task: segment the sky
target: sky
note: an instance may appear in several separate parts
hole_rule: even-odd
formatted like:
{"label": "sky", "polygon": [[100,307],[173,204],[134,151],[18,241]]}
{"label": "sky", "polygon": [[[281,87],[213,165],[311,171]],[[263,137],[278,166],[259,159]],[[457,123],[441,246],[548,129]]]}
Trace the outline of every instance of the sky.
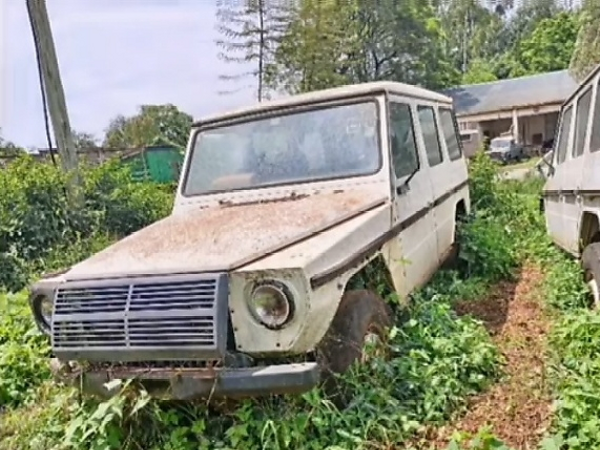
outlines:
{"label": "sky", "polygon": [[[236,86],[220,80],[218,75],[238,73],[245,70],[219,60],[215,41],[219,36],[216,30],[216,7],[221,2],[231,0],[47,0],[47,4],[72,128],[77,131],[91,133],[100,138],[111,119],[119,114],[134,115],[141,104],[155,104],[172,103],[195,118],[254,103],[252,88],[243,88],[253,81],[248,79]],[[0,0],[0,126],[2,137],[24,147],[47,147],[33,42],[24,0]],[[242,87],[241,92],[225,95],[218,92]]]}

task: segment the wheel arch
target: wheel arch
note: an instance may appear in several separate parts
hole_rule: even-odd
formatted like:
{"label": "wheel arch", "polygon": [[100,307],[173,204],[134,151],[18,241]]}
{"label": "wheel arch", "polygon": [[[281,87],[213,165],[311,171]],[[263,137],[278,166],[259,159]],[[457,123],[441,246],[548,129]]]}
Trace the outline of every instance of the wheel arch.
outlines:
{"label": "wheel arch", "polygon": [[596,242],[600,242],[600,217],[597,212],[589,211],[584,211],[580,220],[579,241],[579,250],[580,254],[590,244]]}
{"label": "wheel arch", "polygon": [[344,287],[343,292],[350,290],[366,289],[372,291],[385,298],[395,290],[391,273],[386,260],[381,252],[377,252],[363,265],[358,268],[349,278]]}

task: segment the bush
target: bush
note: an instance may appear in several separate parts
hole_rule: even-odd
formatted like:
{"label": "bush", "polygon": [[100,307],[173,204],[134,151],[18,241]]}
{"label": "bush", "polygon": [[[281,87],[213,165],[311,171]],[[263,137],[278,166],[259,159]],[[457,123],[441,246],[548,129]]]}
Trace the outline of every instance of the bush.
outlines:
{"label": "bush", "polygon": [[[0,189],[3,194],[0,199],[0,286],[10,291],[17,291],[25,286],[32,275],[49,267],[55,267],[63,262],[72,263],[87,256],[92,251],[112,239],[122,237],[147,225],[168,214],[172,203],[172,194],[162,187],[152,183],[134,183],[127,168],[119,168],[116,161],[99,167],[81,167],[84,182],[83,205],[76,207],[68,203],[65,195],[66,183],[65,175],[52,165],[39,163],[29,156],[22,156],[0,172]],[[63,255],[66,249],[70,257],[56,260],[52,256]],[[75,254],[76,249],[82,251],[80,255]]]}
{"label": "bush", "polygon": [[39,333],[30,313],[25,294],[16,296],[0,296],[0,369],[0,409],[8,407],[15,407],[34,399],[35,389],[43,381],[49,377],[48,358],[49,352],[49,343],[47,338]]}

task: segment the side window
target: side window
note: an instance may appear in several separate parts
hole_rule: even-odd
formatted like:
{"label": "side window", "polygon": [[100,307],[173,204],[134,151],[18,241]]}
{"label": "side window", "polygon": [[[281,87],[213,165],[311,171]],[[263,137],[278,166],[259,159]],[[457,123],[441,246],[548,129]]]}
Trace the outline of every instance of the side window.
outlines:
{"label": "side window", "polygon": [[425,147],[429,164],[432,167],[440,164],[443,160],[436,123],[434,111],[433,107],[427,106],[418,106],[418,111],[419,121],[421,125]]}
{"label": "side window", "polygon": [[419,163],[411,109],[409,105],[400,103],[389,102],[389,127],[392,158],[392,163],[396,177],[399,178],[409,175],[419,168]]}
{"label": "side window", "polygon": [[590,152],[596,152],[600,151],[600,80],[599,80],[597,88],[595,103],[592,119],[592,130],[590,144]]}
{"label": "side window", "polygon": [[577,105],[575,121],[575,136],[572,156],[575,158],[582,155],[584,152],[584,147],[588,125],[589,113],[591,102],[592,89],[591,87],[586,90],[584,94],[580,96]]}
{"label": "side window", "polygon": [[[450,160],[454,161],[458,159],[462,156],[461,148],[459,143],[458,136],[459,132],[454,115],[451,109],[445,108],[440,108],[439,111],[440,121]],[[471,135],[465,135],[469,138],[464,140],[461,135],[461,139],[466,142],[470,140]]]}
{"label": "side window", "polygon": [[567,147],[569,141],[572,113],[572,105],[565,110],[561,120],[560,129],[560,133],[557,148],[557,154],[556,156],[558,165],[565,161],[566,157]]}

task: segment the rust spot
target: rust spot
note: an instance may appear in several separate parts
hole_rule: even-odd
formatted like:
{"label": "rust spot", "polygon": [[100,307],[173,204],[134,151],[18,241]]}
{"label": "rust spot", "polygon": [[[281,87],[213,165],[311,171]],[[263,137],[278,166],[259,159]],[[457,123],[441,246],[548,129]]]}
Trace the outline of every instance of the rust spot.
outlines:
{"label": "rust spot", "polygon": [[186,377],[186,378],[207,379],[214,379],[218,377],[218,371],[214,367],[200,368],[155,368],[143,367],[139,368],[135,367],[119,367],[119,368],[100,370],[93,370],[92,373],[105,373],[111,378],[120,378],[127,379],[131,378],[154,379],[168,379]]}
{"label": "rust spot", "polygon": [[226,200],[220,200],[219,205],[226,207],[245,206],[261,204],[273,203],[277,203],[297,200],[305,198],[309,196],[308,194],[297,194],[293,192],[289,195],[284,197],[274,198],[265,199],[234,203],[234,202]]}

